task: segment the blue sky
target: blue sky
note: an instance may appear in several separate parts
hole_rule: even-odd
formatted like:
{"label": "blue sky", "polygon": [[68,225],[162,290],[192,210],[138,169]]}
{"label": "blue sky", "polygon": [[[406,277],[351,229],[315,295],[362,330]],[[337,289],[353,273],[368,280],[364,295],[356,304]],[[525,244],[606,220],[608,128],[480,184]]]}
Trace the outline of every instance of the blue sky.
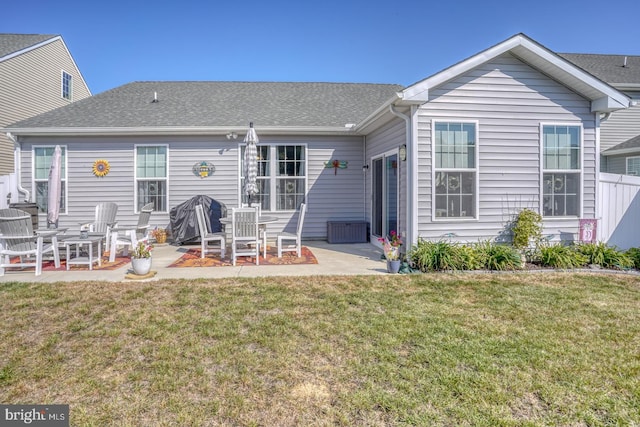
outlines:
{"label": "blue sky", "polygon": [[411,84],[521,32],[555,52],[640,55],[640,28],[637,24],[640,8],[639,0],[469,1],[390,0],[252,1],[233,0],[136,2],[118,0],[99,2],[88,1],[14,0],[4,4],[0,33],[19,33],[58,34],[62,36],[94,95],[132,81],[174,80],[273,81],[307,81]]}

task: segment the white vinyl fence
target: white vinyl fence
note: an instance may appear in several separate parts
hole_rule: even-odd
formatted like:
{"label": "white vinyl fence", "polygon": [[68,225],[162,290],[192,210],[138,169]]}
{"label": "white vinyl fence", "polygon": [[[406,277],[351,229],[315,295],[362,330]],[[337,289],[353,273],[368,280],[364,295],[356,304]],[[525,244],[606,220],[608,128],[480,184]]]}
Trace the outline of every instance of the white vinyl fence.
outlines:
{"label": "white vinyl fence", "polygon": [[622,249],[627,249],[631,247],[640,247],[640,177],[605,173],[600,173],[600,180],[598,198],[600,217],[598,224],[598,240],[614,245]]}
{"label": "white vinyl fence", "polygon": [[[12,192],[12,188],[17,188],[17,185],[15,181],[15,174],[11,174],[9,175],[4,175],[0,176],[0,209],[9,207],[9,204],[18,201],[18,196],[17,192]],[[8,196],[11,195],[11,199],[9,201]]]}

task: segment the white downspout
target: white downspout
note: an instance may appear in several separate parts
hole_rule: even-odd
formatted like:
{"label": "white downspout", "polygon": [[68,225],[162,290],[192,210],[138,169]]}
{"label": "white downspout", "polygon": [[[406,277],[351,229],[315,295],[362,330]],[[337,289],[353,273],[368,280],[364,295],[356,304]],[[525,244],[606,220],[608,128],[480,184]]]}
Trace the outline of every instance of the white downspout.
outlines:
{"label": "white downspout", "polygon": [[415,106],[410,107],[412,115],[408,116],[396,110],[392,103],[389,107],[391,113],[405,121],[406,127],[407,165],[406,183],[407,187],[407,206],[406,217],[407,235],[405,239],[410,247],[417,243],[417,237],[416,233],[417,227],[417,194],[415,182],[415,171],[417,167],[417,150],[413,141],[413,133],[412,118]]}
{"label": "white downspout", "polygon": [[12,140],[14,144],[14,169],[16,177],[16,183],[17,189],[19,193],[25,194],[25,201],[28,202],[30,201],[30,192],[26,189],[21,186],[21,148],[19,143],[13,135],[9,132],[5,133],[11,141]]}

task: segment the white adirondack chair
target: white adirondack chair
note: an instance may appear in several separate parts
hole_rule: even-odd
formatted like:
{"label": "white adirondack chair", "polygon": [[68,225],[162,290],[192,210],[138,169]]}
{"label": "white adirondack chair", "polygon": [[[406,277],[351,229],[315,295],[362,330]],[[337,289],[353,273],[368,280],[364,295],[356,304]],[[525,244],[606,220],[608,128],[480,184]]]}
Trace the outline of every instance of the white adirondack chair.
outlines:
{"label": "white adirondack chair", "polygon": [[117,225],[116,217],[118,209],[118,204],[111,202],[101,202],[96,205],[95,212],[95,217],[93,222],[87,224],[90,232],[103,234],[105,238],[105,248],[110,248],[110,243],[111,229]]}
{"label": "white adirondack chair", "polygon": [[147,241],[149,238],[148,234],[150,217],[154,209],[154,203],[148,203],[142,207],[139,216],[137,225],[132,227],[122,227],[118,226],[111,229],[111,241],[109,259],[110,262],[114,262],[118,246],[123,246],[123,255],[127,257],[129,247],[134,248],[138,243],[138,241]]}
{"label": "white adirondack chair", "polygon": [[[41,276],[43,255],[49,252],[53,253],[55,268],[60,267],[57,236],[58,231],[50,230],[34,233],[32,222],[30,214],[19,209],[9,208],[0,210],[0,276],[4,276],[5,268],[24,267],[35,267],[35,276]],[[20,262],[11,264],[11,257],[20,256]],[[51,243],[44,243],[44,237],[51,238]]]}

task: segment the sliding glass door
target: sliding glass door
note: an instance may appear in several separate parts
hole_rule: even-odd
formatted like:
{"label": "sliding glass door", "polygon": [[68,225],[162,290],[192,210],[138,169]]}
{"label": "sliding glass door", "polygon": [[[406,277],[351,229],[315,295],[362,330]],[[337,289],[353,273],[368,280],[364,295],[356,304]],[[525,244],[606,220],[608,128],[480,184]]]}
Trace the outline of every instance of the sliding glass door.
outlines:
{"label": "sliding glass door", "polygon": [[371,232],[374,238],[388,236],[391,231],[397,231],[398,221],[398,184],[399,180],[398,171],[398,154],[394,152],[372,159],[372,188],[373,192],[372,209],[372,221]]}

